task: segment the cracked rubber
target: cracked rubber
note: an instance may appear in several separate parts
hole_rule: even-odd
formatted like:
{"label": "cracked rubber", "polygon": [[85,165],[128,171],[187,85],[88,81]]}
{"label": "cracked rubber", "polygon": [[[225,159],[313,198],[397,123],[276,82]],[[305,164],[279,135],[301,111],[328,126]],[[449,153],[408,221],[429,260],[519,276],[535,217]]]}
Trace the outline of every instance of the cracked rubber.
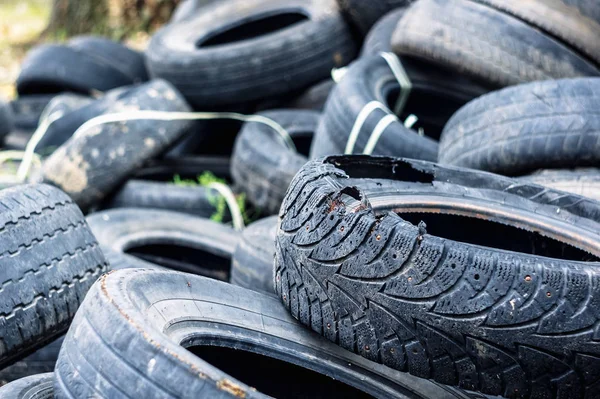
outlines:
{"label": "cracked rubber", "polygon": [[[56,399],[79,397],[136,398],[248,398],[287,397],[291,391],[302,397],[321,398],[340,397],[349,398],[366,397],[389,398],[468,398],[467,393],[442,386],[381,366],[342,349],[309,331],[293,319],[275,297],[195,276],[180,273],[129,269],[116,271],[104,276],[92,289],[69,330],[55,370]],[[237,350],[234,354],[217,360],[226,365],[246,372],[257,366],[252,362],[237,363],[243,353],[251,352],[260,360],[270,357],[283,362],[285,367],[293,364],[302,368],[280,379],[257,371],[263,386],[257,384],[255,389],[185,349],[193,346],[197,348],[218,347]],[[321,375],[322,385],[306,378],[307,368]],[[361,395],[347,386],[355,387],[366,393]],[[263,393],[265,387],[275,393],[270,396]]]}
{"label": "cracked rubber", "polygon": [[6,385],[5,385],[0,388],[0,399],[54,399],[54,389],[53,382],[54,376],[52,372],[25,377]]}
{"label": "cracked rubber", "polygon": [[[104,124],[90,128],[71,138],[54,152],[44,163],[42,170],[42,181],[57,186],[67,193],[84,210],[99,202],[112,192],[140,167],[151,159],[165,152],[192,125],[187,121],[161,121],[145,119],[124,122]],[[109,108],[114,112],[123,112],[130,110],[150,109],[168,112],[191,112],[190,108],[182,97],[168,82],[156,80],[126,91],[127,96],[118,100]]]}
{"label": "cracked rubber", "polygon": [[[327,158],[308,163],[294,179],[282,205],[276,247],[275,290],[295,318],[342,347],[390,367],[442,383],[510,398],[578,398],[598,396],[600,361],[599,304],[600,204],[596,201],[486,173],[457,168],[448,168],[422,161],[356,156]],[[389,210],[438,214],[451,213],[515,226],[534,236],[551,238],[557,242],[544,248],[550,253],[565,251],[558,259],[455,241],[428,234],[426,225],[413,225]],[[460,231],[460,223],[444,227]],[[485,228],[472,232],[474,236],[485,233]],[[431,225],[429,229],[439,229],[445,226]],[[574,252],[567,254],[568,243]]]}
{"label": "cracked rubber", "polygon": [[55,188],[44,185],[26,185],[0,191],[0,205],[3,209],[0,215],[0,242],[2,246],[0,254],[2,260],[0,287],[0,367],[7,366],[53,340],[66,330],[80,303],[91,285],[107,268],[107,264],[97,242],[78,207],[66,195]]}
{"label": "cracked rubber", "polygon": [[275,251],[275,244],[278,222],[277,216],[272,216],[260,220],[251,224],[242,231],[241,237],[232,258],[231,277],[231,283],[238,286],[256,291],[268,293],[273,293],[273,266]]}
{"label": "cracked rubber", "polygon": [[519,180],[541,185],[550,188],[580,195],[600,201],[600,169],[596,168],[578,168],[580,169],[566,170],[559,169],[555,170],[541,170],[531,175],[522,177]]}
{"label": "cracked rubber", "polygon": [[564,45],[524,22],[507,14],[484,5],[467,0],[458,0],[450,2],[443,0],[426,0],[416,2],[409,8],[396,29],[392,38],[392,46],[396,54],[413,56],[437,65],[441,65],[489,84],[500,87],[540,80],[587,76],[598,76],[600,71],[597,67]]}
{"label": "cracked rubber", "polygon": [[301,167],[308,161],[307,157],[314,132],[319,122],[320,114],[314,111],[300,110],[275,110],[260,113],[259,115],[272,119],[287,131],[290,137],[295,143],[297,152],[287,147],[281,136],[273,128],[262,123],[250,122],[244,124],[235,144],[231,165],[231,174],[236,185],[241,191],[246,193],[247,197],[252,204],[267,214],[277,214],[287,188],[292,179]]}
{"label": "cracked rubber", "polygon": [[595,78],[579,78],[529,83],[508,88],[480,97],[461,108],[448,122],[441,137],[439,151],[439,162],[514,176],[527,174],[539,169],[551,169],[596,166],[600,161],[600,120],[597,116],[600,98],[597,93],[600,89],[600,80]]}
{"label": "cracked rubber", "polygon": [[[87,219],[91,229],[109,259],[112,269],[123,268],[129,263],[137,267],[168,268],[209,277],[229,282],[231,258],[239,239],[239,234],[230,227],[205,219],[181,213],[162,210],[127,208],[98,212],[91,215]],[[171,256],[162,255],[166,249],[148,252],[140,251],[140,247],[164,248],[165,246],[177,249],[178,254]],[[133,254],[126,253],[133,250]]]}
{"label": "cracked rubber", "polygon": [[[148,66],[152,76],[166,79],[179,89],[194,108],[202,108],[237,104],[286,94],[298,89],[303,89],[328,77],[332,68],[344,66],[355,57],[357,50],[349,31],[334,0],[234,0],[225,2],[218,1],[204,6],[188,19],[168,25],[153,35],[146,53]],[[284,24],[290,14],[306,18],[268,32],[271,23],[266,18],[279,17]],[[264,25],[267,33],[255,31],[252,23]],[[217,44],[210,41],[222,33]],[[244,35],[236,35],[239,29],[245,29]]]}

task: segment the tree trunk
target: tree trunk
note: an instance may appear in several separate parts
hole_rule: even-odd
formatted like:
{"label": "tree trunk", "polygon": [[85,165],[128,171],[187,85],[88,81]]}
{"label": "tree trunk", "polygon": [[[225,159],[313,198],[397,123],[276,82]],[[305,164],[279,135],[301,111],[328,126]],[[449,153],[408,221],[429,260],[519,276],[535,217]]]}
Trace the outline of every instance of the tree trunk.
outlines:
{"label": "tree trunk", "polygon": [[64,38],[75,35],[92,33],[110,36],[116,39],[121,39],[129,34],[139,31],[148,31],[166,23],[180,0],[53,0],[53,6],[49,23],[43,35],[51,35]]}

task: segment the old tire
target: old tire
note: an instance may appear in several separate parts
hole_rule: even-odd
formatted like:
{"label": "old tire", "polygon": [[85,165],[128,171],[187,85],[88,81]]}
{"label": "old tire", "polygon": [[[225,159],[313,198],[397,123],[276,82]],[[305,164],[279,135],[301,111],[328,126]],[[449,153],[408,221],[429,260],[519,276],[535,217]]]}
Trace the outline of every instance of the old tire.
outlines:
{"label": "old tire", "polygon": [[54,188],[44,185],[27,185],[0,191],[0,203],[3,207],[1,224],[3,264],[1,269],[2,293],[0,324],[0,337],[4,343],[0,350],[0,367],[7,366],[51,341],[66,330],[88,288],[108,268],[104,257],[80,210],[65,194]]}
{"label": "old tire", "polygon": [[267,214],[277,214],[287,187],[298,170],[306,163],[312,137],[320,119],[320,114],[313,111],[293,110],[277,110],[264,112],[259,115],[272,119],[285,129],[295,142],[299,153],[287,147],[280,134],[271,127],[261,123],[253,122],[245,123],[236,141],[231,166],[231,174],[236,185],[241,191],[246,193],[248,198],[252,204]]}
{"label": "old tire", "polygon": [[48,372],[49,373],[39,374],[23,378],[3,386],[0,389],[0,399],[54,399],[54,373]]}
{"label": "old tire", "polygon": [[370,30],[373,25],[383,17],[386,13],[399,8],[404,8],[411,4],[414,0],[371,0],[367,1],[361,0],[337,0],[344,14],[349,18],[350,22],[356,26],[360,32],[364,35]]}
{"label": "old tire", "polygon": [[37,128],[41,115],[45,108],[55,95],[34,95],[20,96],[10,102],[10,105],[14,119],[15,128],[27,131],[33,131]]}
{"label": "old tire", "polygon": [[555,190],[559,190],[594,199],[600,202],[600,170],[596,168],[578,168],[580,169],[565,170],[560,169],[552,170],[542,170],[527,176],[522,177],[518,180],[528,182],[551,188]]}
{"label": "old tire", "polygon": [[[280,213],[281,223],[277,238],[275,269],[276,292],[295,318],[343,347],[388,366],[443,383],[496,395],[527,398],[562,396],[571,397],[596,396],[595,387],[587,385],[587,376],[599,359],[600,348],[595,339],[600,314],[596,304],[598,276],[600,204],[592,200],[472,170],[447,168],[421,161],[356,156],[352,157],[332,157],[307,164],[292,182]],[[388,210],[408,210],[432,218],[453,215],[498,222],[500,230],[510,225],[523,228],[533,236],[530,249],[509,235],[503,235],[522,252],[476,245],[485,228],[476,228],[461,242],[432,235],[426,231],[445,228],[452,238],[458,230],[456,222],[413,225]],[[367,193],[361,186],[379,188]],[[544,235],[558,242],[545,241]]]}
{"label": "old tire", "polygon": [[187,100],[196,108],[202,108],[236,104],[276,96],[307,87],[327,77],[333,67],[343,66],[353,58],[357,50],[334,0],[287,1],[279,0],[233,0],[226,2],[215,2],[201,8],[189,19],[168,25],[154,35],[147,51],[148,65],[152,76],[168,80],[183,93]]}
{"label": "old tire", "polygon": [[231,257],[239,239],[238,233],[228,227],[209,220],[171,211],[127,208],[102,211],[88,217],[88,222],[103,249],[117,253],[125,260],[136,257],[159,266],[227,281],[229,281]]}
{"label": "old tire", "polygon": [[526,174],[543,168],[568,168],[599,165],[600,159],[600,120],[597,115],[600,99],[596,92],[600,89],[600,78],[580,78],[530,83],[504,89],[476,99],[459,110],[451,119],[445,128],[440,141],[439,156],[440,163],[466,167],[515,176]]}
{"label": "old tire", "polygon": [[413,3],[401,20],[392,38],[392,47],[397,54],[415,57],[477,79],[485,83],[500,87],[540,80],[587,76],[598,76],[600,71],[597,67],[568,48],[528,24],[500,11],[468,0],[460,0],[449,2],[442,0],[425,0]]}
{"label": "old tire", "polygon": [[0,140],[2,139],[14,129],[14,119],[11,108],[8,103],[7,103],[0,97]]}
{"label": "old tire", "polygon": [[[77,137],[73,137],[60,147],[45,161],[42,171],[42,181],[57,186],[66,191],[81,208],[86,209],[102,200],[147,161],[167,150],[171,144],[190,127],[190,123],[185,121],[159,121],[147,119],[118,123],[111,123],[93,127],[82,132]],[[131,107],[141,108],[139,104],[154,104],[147,108],[163,111],[190,112],[189,108],[185,101],[173,87],[166,82],[158,80],[147,83],[132,90],[121,104],[125,104],[128,100],[138,102]]]}
{"label": "old tire", "polygon": [[232,257],[231,280],[232,284],[256,291],[269,293],[273,293],[273,266],[275,251],[275,242],[277,230],[278,220],[276,216],[271,216],[253,223],[244,229],[238,244]]}
{"label": "old tire", "polygon": [[230,170],[230,162],[228,158],[219,156],[189,156],[175,157],[165,156],[159,159],[152,160],[134,175],[136,179],[163,181],[173,181],[175,175],[179,175],[183,179],[195,179],[204,172],[209,171],[219,178],[231,181]]}
{"label": "old tire", "polygon": [[39,374],[53,372],[64,337],[61,337],[44,346],[27,356],[11,365],[0,370],[0,386],[26,377],[33,376]]}
{"label": "old tire", "polygon": [[437,385],[375,364],[340,348],[313,334],[291,318],[274,297],[230,285],[180,273],[139,270],[121,270],[106,276],[93,288],[71,327],[60,355],[55,373],[56,398],[97,396],[115,398],[240,398],[284,397],[292,391],[303,397],[353,397],[438,398],[467,397],[464,393]]}

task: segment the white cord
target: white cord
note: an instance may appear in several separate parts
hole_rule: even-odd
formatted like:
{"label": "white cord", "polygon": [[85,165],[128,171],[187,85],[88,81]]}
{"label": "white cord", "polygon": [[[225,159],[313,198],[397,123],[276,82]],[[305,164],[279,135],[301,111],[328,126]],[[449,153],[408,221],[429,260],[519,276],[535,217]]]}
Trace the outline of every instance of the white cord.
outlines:
{"label": "white cord", "polygon": [[333,68],[331,71],[331,75],[332,79],[335,83],[339,83],[345,75],[347,73],[348,67],[343,67],[339,68]]}
{"label": "white cord", "polygon": [[412,84],[409,77],[400,60],[394,53],[382,52],[380,54],[388,64],[400,86],[400,91],[394,109],[394,113],[400,116],[403,111],[412,90]]}
{"label": "white cord", "polygon": [[226,202],[231,214],[234,229],[239,230],[243,230],[245,226],[242,214],[240,208],[232,191],[228,186],[222,183],[215,182],[211,182],[206,186],[216,190],[222,195]]}
{"label": "white cord", "polygon": [[389,114],[382,118],[378,123],[374,129],[364,149],[363,154],[367,155],[371,155],[380,137],[388,126],[392,123],[398,121],[398,118],[393,114]]}
{"label": "white cord", "polygon": [[247,115],[230,112],[175,112],[161,111],[143,110],[141,111],[131,111],[101,115],[89,120],[79,127],[73,135],[74,138],[81,135],[88,129],[101,125],[109,123],[139,120],[157,120],[166,121],[189,120],[228,119],[238,120],[246,122],[253,122],[262,123],[272,128],[278,133],[284,145],[296,153],[296,148],[288,132],[280,125],[272,119],[259,115]]}
{"label": "white cord", "polygon": [[344,153],[347,154],[352,154],[359,134],[366,120],[371,113],[377,109],[381,110],[390,115],[391,111],[381,103],[377,101],[372,101],[367,103],[359,113],[356,119],[347,141],[346,147]]}

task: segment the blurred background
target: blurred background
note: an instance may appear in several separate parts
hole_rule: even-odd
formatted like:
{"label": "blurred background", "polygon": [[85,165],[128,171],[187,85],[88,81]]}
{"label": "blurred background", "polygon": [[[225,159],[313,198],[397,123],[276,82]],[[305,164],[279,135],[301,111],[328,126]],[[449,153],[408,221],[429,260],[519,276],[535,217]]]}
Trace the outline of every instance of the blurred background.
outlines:
{"label": "blurred background", "polygon": [[181,0],[0,0],[0,94],[10,98],[14,96],[14,82],[19,72],[22,59],[31,47],[41,42],[52,41],[60,42],[79,34],[95,34],[109,37],[116,40],[123,40],[133,47],[140,49],[144,48],[151,32],[168,20],[174,9]]}

